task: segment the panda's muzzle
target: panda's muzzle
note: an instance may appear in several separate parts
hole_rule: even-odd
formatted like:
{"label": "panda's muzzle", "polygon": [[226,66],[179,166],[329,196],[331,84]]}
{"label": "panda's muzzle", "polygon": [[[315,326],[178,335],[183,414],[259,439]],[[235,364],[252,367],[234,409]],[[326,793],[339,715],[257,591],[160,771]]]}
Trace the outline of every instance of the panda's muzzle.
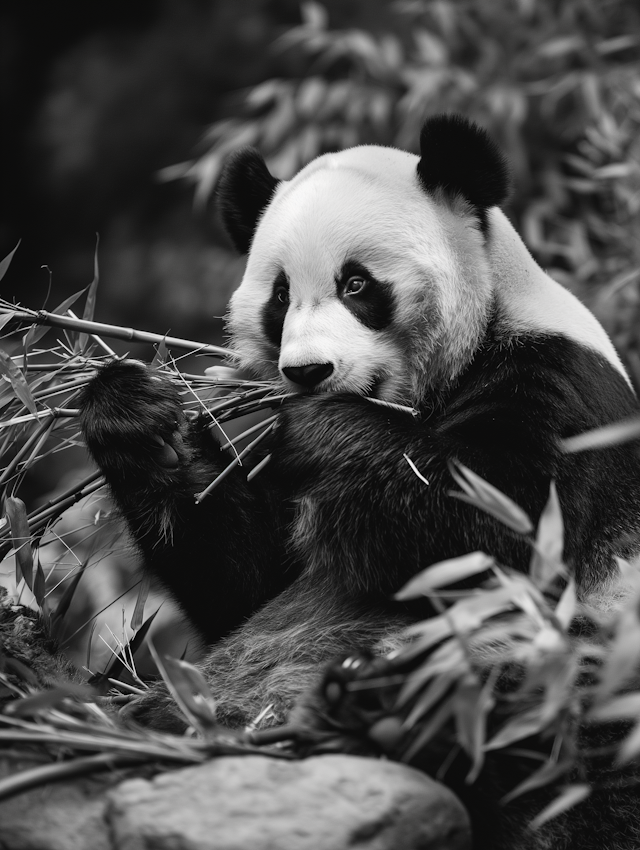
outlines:
{"label": "panda's muzzle", "polygon": [[290,381],[307,389],[313,388],[331,375],[334,369],[333,364],[329,363],[314,364],[314,363],[301,366],[282,367],[282,372]]}

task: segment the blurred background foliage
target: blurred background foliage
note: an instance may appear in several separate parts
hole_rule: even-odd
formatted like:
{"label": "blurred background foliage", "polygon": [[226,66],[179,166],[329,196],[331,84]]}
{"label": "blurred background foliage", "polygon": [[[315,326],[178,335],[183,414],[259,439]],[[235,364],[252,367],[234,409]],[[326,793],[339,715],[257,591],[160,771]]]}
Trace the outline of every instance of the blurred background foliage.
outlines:
{"label": "blurred background foliage", "polygon": [[0,251],[3,255],[24,239],[1,293],[41,307],[49,285],[48,264],[58,300],[91,280],[95,232],[100,232],[101,287],[98,319],[217,341],[220,316],[242,270],[216,224],[210,198],[224,154],[245,143],[261,148],[275,174],[285,179],[317,154],[365,142],[415,149],[425,115],[457,109],[484,124],[505,148],[514,170],[514,191],[508,211],[539,261],[598,312],[634,372],[638,373],[638,288],[640,284],[640,5],[634,0],[358,0],[299,3],[295,0],[140,0],[134,5],[117,0],[109,4],[5,4],[0,12],[3,108],[6,124]]}
{"label": "blurred background foliage", "polygon": [[[0,9],[0,86],[4,131],[0,256],[22,241],[0,293],[34,308],[54,306],[92,280],[96,233],[100,233],[100,283],[96,320],[218,343],[226,304],[241,275],[244,261],[233,255],[215,217],[214,188],[221,164],[227,152],[248,143],[261,149],[275,175],[285,179],[317,154],[365,142],[416,150],[421,123],[428,114],[457,110],[481,122],[501,144],[512,163],[514,188],[507,210],[538,261],[593,308],[605,325],[640,387],[640,5],[637,0],[332,0],[300,3],[296,0],[113,0],[108,4],[71,1],[60,4],[7,2]],[[38,480],[26,480],[23,496],[35,504],[71,474],[65,453],[40,466]],[[84,608],[95,608],[121,591],[123,580],[105,579],[108,589]],[[133,351],[150,360],[151,351]]]}

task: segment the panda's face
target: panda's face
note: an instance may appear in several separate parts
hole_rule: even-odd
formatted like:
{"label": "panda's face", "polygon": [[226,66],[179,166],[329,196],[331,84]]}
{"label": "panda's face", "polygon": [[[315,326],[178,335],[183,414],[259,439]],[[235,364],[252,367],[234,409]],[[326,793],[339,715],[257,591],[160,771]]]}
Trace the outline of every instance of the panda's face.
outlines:
{"label": "panda's face", "polygon": [[[484,323],[489,275],[483,275],[483,240],[466,208],[455,212],[448,203],[440,207],[420,188],[415,172],[417,158],[397,151],[361,148],[318,160],[289,183],[280,186],[255,231],[244,279],[231,302],[229,324],[233,345],[245,365],[261,376],[279,375],[288,387],[323,392],[348,392],[408,403],[423,395],[428,374],[438,384],[475,348],[480,325]],[[461,235],[468,245],[463,252],[456,243]]]}
{"label": "panda's face", "polygon": [[245,275],[231,302],[228,323],[232,344],[241,365],[263,378],[279,376],[287,388],[317,392],[348,392],[411,404],[451,380],[469,363],[485,330],[492,303],[492,281],[476,208],[458,191],[425,190],[420,178],[418,157],[393,149],[368,146],[319,157],[286,184],[273,179],[256,151],[240,153],[222,190],[226,224],[240,250],[250,249]]}

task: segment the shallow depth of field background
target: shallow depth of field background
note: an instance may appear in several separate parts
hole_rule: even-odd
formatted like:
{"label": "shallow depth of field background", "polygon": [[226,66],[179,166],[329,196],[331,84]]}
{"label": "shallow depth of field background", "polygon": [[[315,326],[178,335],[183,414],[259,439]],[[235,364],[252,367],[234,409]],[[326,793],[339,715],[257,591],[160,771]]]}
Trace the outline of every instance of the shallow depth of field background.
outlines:
{"label": "shallow depth of field background", "polygon": [[[409,0],[330,0],[322,5],[288,0],[140,0],[136,2],[15,4],[0,11],[0,72],[4,135],[0,255],[4,256],[22,239],[0,294],[34,308],[54,306],[92,281],[96,236],[99,232],[100,286],[95,320],[218,343],[225,305],[242,272],[243,261],[232,254],[215,218],[212,190],[226,151],[248,143],[261,148],[275,175],[286,178],[317,154],[363,142],[415,149],[424,116],[444,111],[460,111],[484,124],[504,147],[513,166],[514,190],[507,210],[538,261],[593,309],[610,332],[637,386],[640,382],[640,6],[636,0]],[[132,561],[124,539],[117,539],[118,557],[95,561],[74,604],[75,629],[130,584]],[[72,479],[87,462],[79,451],[59,454],[30,477],[21,493],[30,509]],[[52,559],[72,567],[72,535],[49,551]],[[105,614],[116,631],[122,619],[121,602]],[[87,626],[66,647],[83,653]],[[134,348],[135,356],[151,359],[153,351]],[[0,564],[0,580],[13,566]],[[94,637],[96,666],[102,650]]]}

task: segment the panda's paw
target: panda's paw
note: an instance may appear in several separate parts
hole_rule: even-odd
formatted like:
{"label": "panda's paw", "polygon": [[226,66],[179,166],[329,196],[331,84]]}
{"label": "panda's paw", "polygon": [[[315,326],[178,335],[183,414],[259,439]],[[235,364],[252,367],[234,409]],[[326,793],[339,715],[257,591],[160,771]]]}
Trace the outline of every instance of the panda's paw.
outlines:
{"label": "panda's paw", "polygon": [[158,731],[182,735],[189,726],[163,682],[159,682],[148,689],[144,695],[137,696],[127,701],[125,705],[119,710],[119,718],[127,725],[143,726]]}
{"label": "panda's paw", "polygon": [[189,451],[185,443],[186,423],[177,389],[171,379],[137,361],[129,360],[115,360],[100,368],[84,391],[80,401],[82,430],[87,447],[96,462],[108,477],[144,475],[154,479],[168,479],[186,462]]}

